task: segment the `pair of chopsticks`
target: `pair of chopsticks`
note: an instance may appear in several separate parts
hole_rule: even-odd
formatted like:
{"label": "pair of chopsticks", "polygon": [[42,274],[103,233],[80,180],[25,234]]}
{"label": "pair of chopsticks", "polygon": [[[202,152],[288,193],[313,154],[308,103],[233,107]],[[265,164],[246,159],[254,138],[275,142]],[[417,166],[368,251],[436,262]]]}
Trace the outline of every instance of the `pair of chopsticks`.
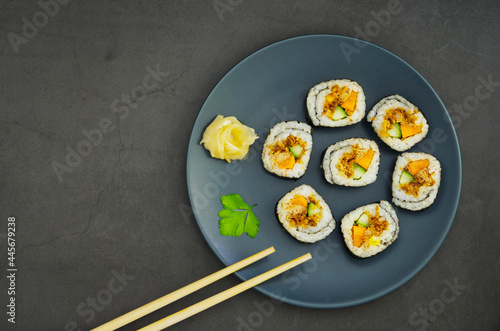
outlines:
{"label": "pair of chopsticks", "polygon": [[[127,313],[92,330],[93,331],[105,331],[114,330],[123,326],[165,306],[232,273],[261,259],[270,254],[275,252],[274,247],[270,247],[262,251],[236,263],[184,287]],[[161,330],[181,321],[215,305],[259,284],[288,270],[310,259],[311,255],[309,253],[304,255],[268,271],[220,293],[191,306],[140,329],[144,331]]]}

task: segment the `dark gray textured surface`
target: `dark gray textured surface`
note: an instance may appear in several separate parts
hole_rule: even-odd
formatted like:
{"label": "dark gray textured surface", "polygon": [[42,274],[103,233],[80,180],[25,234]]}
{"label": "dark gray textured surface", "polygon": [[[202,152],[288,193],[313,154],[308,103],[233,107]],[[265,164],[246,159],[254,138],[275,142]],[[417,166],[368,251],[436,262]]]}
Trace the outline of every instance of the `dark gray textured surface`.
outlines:
{"label": "dark gray textured surface", "polygon": [[[438,92],[454,121],[461,147],[464,177],[460,205],[450,231],[441,248],[425,268],[401,288],[373,302],[344,309],[316,310],[271,302],[257,291],[247,292],[179,324],[171,329],[215,330],[338,329],[411,330],[495,330],[500,329],[499,270],[498,256],[500,232],[496,225],[498,186],[496,129],[500,96],[499,1],[428,1],[395,1],[340,2],[313,1],[305,2],[230,0],[189,2],[71,1],[44,17],[37,1],[0,3],[0,108],[3,114],[0,124],[1,282],[1,330],[55,330],[90,329],[223,267],[204,241],[194,219],[185,216],[189,203],[185,180],[186,153],[191,128],[204,100],[221,77],[244,57],[271,43],[298,35],[325,33],[362,37],[395,53],[419,71]],[[7,217],[16,216],[16,324],[7,323]],[[123,328],[136,329],[240,282],[234,277],[230,277]],[[66,165],[68,149],[89,148],[82,130],[94,132],[106,130],[81,160],[68,158],[73,168],[58,179],[52,167],[54,161]],[[141,91],[143,83],[153,88],[126,110],[121,96]],[[38,32],[24,27],[25,38],[16,51],[9,40],[15,34],[22,38],[25,21],[31,21],[38,19]],[[151,70],[170,73],[148,79]],[[214,6],[223,4],[224,11],[218,13]],[[391,10],[396,14],[380,15]]]}

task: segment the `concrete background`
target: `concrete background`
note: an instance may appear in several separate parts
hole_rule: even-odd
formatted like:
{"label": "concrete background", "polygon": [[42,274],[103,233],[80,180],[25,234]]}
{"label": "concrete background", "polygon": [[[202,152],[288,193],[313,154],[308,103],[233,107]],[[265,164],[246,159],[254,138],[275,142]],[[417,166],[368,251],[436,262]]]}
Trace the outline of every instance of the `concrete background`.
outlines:
{"label": "concrete background", "polygon": [[[0,6],[0,253],[2,267],[0,285],[0,330],[88,330],[223,267],[205,242],[193,218],[183,217],[180,206],[189,205],[185,177],[187,147],[192,126],[206,96],[225,73],[248,55],[274,42],[300,35],[323,33],[362,37],[397,54],[421,73],[437,91],[454,121],[461,148],[463,167],[463,183],[460,205],[447,239],[427,266],[405,285],[373,302],[342,309],[318,310],[277,303],[260,314],[258,307],[269,299],[253,289],[175,326],[172,330],[347,330],[500,330],[499,251],[500,230],[495,224],[500,213],[497,145],[500,95],[500,4],[497,0],[465,1],[261,1],[239,0],[179,1],[58,1],[32,1],[1,1]],[[232,276],[123,328],[132,331],[240,282],[237,278]],[[7,238],[8,217],[16,217],[16,324],[8,323]],[[122,94],[129,94],[144,83],[151,88],[123,118]],[[395,6],[402,10],[382,26],[375,17]],[[94,135],[95,145],[85,144],[84,132],[100,129],[102,136]],[[489,93],[477,95],[481,79],[490,80]],[[79,147],[88,154],[80,159],[66,156]],[[444,298],[441,294],[454,283],[454,296]],[[148,79],[149,69],[169,73]],[[72,166],[59,168],[61,179],[53,169],[55,162]]]}

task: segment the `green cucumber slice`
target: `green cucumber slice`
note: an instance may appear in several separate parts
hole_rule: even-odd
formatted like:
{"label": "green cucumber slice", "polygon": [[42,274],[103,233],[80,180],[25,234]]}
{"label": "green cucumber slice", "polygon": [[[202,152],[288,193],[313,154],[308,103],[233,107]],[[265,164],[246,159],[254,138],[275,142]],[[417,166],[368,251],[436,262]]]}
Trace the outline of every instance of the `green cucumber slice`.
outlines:
{"label": "green cucumber slice", "polygon": [[363,213],[358,219],[356,222],[357,225],[362,226],[368,228],[370,226],[369,222],[369,218],[367,214]]}
{"label": "green cucumber slice", "polygon": [[289,150],[295,158],[299,158],[304,148],[299,145],[289,146]]}
{"label": "green cucumber slice", "polygon": [[308,205],[307,216],[309,217],[317,214],[321,212],[321,208],[317,205],[313,203],[309,202]]}
{"label": "green cucumber slice", "polygon": [[360,179],[366,172],[366,170],[362,167],[356,163],[354,163],[353,166],[354,176],[352,177],[356,180]]}
{"label": "green cucumber slice", "polygon": [[347,114],[342,107],[338,106],[337,106],[333,114],[332,119],[332,120],[336,121],[337,120],[343,119],[343,118],[347,117]]}
{"label": "green cucumber slice", "polygon": [[407,171],[403,171],[400,177],[399,182],[402,186],[402,184],[406,184],[411,182],[414,181],[414,177],[409,173]]}
{"label": "green cucumber slice", "polygon": [[402,136],[401,132],[400,125],[401,124],[397,123],[393,125],[391,129],[387,131],[390,137],[399,138],[403,137]]}

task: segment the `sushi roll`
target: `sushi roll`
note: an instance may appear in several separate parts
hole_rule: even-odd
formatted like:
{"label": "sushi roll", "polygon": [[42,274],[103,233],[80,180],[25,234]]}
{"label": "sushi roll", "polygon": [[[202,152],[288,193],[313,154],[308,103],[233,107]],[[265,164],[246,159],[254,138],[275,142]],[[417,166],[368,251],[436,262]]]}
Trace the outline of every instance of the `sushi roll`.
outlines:
{"label": "sushi roll", "polygon": [[372,140],[361,138],[351,138],[336,143],[328,147],[324,154],[322,166],[325,178],[330,184],[358,187],[367,185],[375,181],[378,173],[380,158],[380,153],[377,144]]}
{"label": "sushi roll", "polygon": [[306,101],[308,116],[311,122],[314,126],[335,127],[347,126],[361,121],[365,115],[366,105],[364,92],[362,88],[357,82],[346,79],[341,79],[337,80],[332,80],[320,83],[311,88],[308,94]]}
{"label": "sushi roll", "polygon": [[367,120],[372,123],[373,128],[382,141],[396,151],[405,151],[412,147],[423,139],[427,135],[429,127],[424,116],[416,106],[404,98],[398,95],[392,95],[380,100],[367,115]]}
{"label": "sushi roll", "polygon": [[395,211],[389,202],[383,200],[378,203],[369,204],[358,208],[345,215],[341,221],[341,230],[346,244],[349,250],[355,255],[362,258],[370,257],[379,253],[384,250],[397,239],[399,231],[399,222]]}
{"label": "sushi roll", "polygon": [[293,237],[302,242],[309,243],[314,243],[327,237],[335,229],[335,221],[329,207],[322,197],[310,186],[305,184],[297,187],[283,196],[279,201],[276,208],[277,215],[280,222],[283,226]]}
{"label": "sushi roll", "polygon": [[305,172],[309,162],[313,145],[311,127],[307,124],[294,121],[282,122],[275,125],[270,131],[265,141],[262,153],[262,159],[264,167],[269,172],[282,177],[293,178],[300,178]]}
{"label": "sushi roll", "polygon": [[433,156],[426,153],[419,152],[417,153],[404,153],[398,156],[392,178],[392,187],[393,203],[399,207],[414,211],[421,210],[428,207],[434,202],[439,190],[441,175],[441,169],[440,162]]}

